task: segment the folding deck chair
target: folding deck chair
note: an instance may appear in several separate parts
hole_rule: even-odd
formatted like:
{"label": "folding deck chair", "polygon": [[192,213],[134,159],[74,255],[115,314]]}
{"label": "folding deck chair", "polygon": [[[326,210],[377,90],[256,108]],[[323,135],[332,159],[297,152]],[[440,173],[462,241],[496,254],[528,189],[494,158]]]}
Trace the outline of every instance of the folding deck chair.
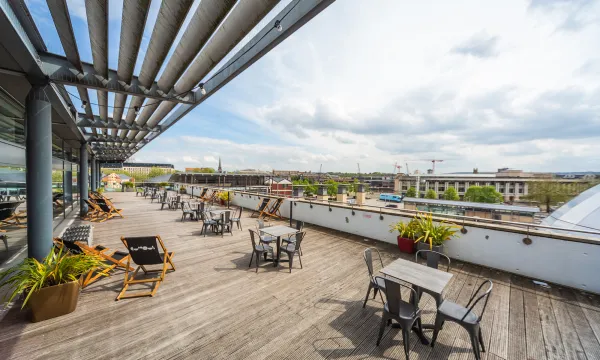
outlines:
{"label": "folding deck chair", "polygon": [[109,213],[115,215],[115,214],[121,216],[119,217],[124,218],[123,214],[121,213],[122,211],[122,209],[117,209],[110,199],[106,198],[105,197],[104,202],[108,207],[109,209]]}
{"label": "folding deck chair", "polygon": [[106,204],[89,200],[85,200],[89,207],[87,215],[82,220],[88,220],[94,222],[103,222],[115,216],[111,213]]}
{"label": "folding deck chair", "polygon": [[284,200],[283,198],[278,198],[275,202],[271,207],[271,208],[265,211],[260,215],[259,216],[260,219],[261,215],[265,217],[268,216],[278,219],[282,219],[282,217],[279,210]]}
{"label": "folding deck chair", "polygon": [[198,197],[201,199],[205,199],[206,194],[208,190],[207,188],[203,188],[201,193]]}
{"label": "folding deck chair", "polygon": [[[135,237],[121,237],[122,241],[129,251],[130,256],[127,260],[127,267],[123,287],[116,299],[149,296],[153,297],[156,293],[168,270],[174,271],[175,267],[172,261],[173,252],[168,252],[160,236]],[[125,294],[130,285],[142,283],[155,283],[151,291],[137,292],[130,294]],[[152,278],[138,279],[134,279],[141,268],[145,274],[152,272],[159,272],[161,276]],[[129,273],[129,267],[131,259],[138,266],[130,277]],[[145,267],[149,265],[162,265],[162,268],[157,270],[149,270]],[[162,247],[162,253],[158,250]]]}
{"label": "folding deck chair", "polygon": [[120,268],[133,270],[133,268],[129,266],[129,253],[112,250],[103,246],[99,245],[91,247],[81,242],[76,242],[63,240],[60,238],[54,238],[54,242],[57,247],[66,248],[72,255],[85,254],[100,256],[104,261],[106,267],[102,269],[93,270],[81,276],[80,281],[81,288],[84,288],[104,276],[108,276],[111,271],[118,267]]}
{"label": "folding deck chair", "polygon": [[256,208],[252,213],[250,217],[254,217],[255,214],[258,213],[258,218],[260,218],[268,208],[268,206],[271,200],[270,198],[263,198],[262,201]]}
{"label": "folding deck chair", "polygon": [[6,231],[1,229],[2,226],[15,226],[21,228],[25,228],[27,223],[27,211],[16,211],[16,208],[24,201],[15,201],[13,202],[5,202],[1,204],[0,210],[0,232],[4,232]]}

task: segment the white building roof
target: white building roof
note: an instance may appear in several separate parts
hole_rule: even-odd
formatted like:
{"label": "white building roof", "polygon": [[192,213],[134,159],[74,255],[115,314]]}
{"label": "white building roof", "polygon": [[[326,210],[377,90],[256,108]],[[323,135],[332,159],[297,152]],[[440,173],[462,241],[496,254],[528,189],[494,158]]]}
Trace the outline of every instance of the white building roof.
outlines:
{"label": "white building roof", "polygon": [[542,221],[543,225],[572,230],[594,231],[595,230],[600,231],[600,185],[596,185],[582,193],[559,208]]}

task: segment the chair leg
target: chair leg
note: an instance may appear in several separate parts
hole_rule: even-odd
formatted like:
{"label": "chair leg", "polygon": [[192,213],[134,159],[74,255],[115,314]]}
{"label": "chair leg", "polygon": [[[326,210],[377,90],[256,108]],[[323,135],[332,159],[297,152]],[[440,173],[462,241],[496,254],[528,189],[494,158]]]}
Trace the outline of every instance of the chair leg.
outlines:
{"label": "chair leg", "polygon": [[254,250],[253,253],[252,252],[250,262],[249,265],[249,269],[251,266],[254,254]]}
{"label": "chair leg", "polygon": [[375,299],[379,290],[379,289],[380,288],[376,287],[375,286],[374,291],[373,299]]}
{"label": "chair leg", "polygon": [[301,259],[301,255],[299,252],[298,254],[301,267],[301,270],[303,268]]}
{"label": "chair leg", "polygon": [[257,253],[256,264],[256,273],[258,272],[259,264],[260,256],[261,255]]}
{"label": "chair leg", "polygon": [[379,346],[386,326],[387,321],[387,317],[385,311],[382,315],[382,321],[381,321],[379,333],[378,338],[376,345]]}
{"label": "chair leg", "polygon": [[370,292],[372,288],[372,284],[373,283],[369,282],[369,285],[367,293],[365,297],[364,303],[363,304],[363,308],[367,307],[366,306],[366,304],[369,298]]}
{"label": "chair leg", "polygon": [[481,346],[481,352],[485,352],[486,351],[485,348],[484,341],[482,333],[481,327],[479,327],[478,333],[479,337],[478,335],[479,342]]}
{"label": "chair leg", "polygon": [[289,263],[289,271],[291,274],[292,270],[293,258],[294,258],[293,254],[288,253]]}
{"label": "chair leg", "polygon": [[410,332],[409,334],[410,329],[404,329],[403,327],[402,332],[403,342],[405,355],[407,360],[409,360],[410,343],[409,342]]}
{"label": "chair leg", "polygon": [[480,360],[481,358],[480,350],[479,346],[478,337],[479,339],[478,332],[476,329],[470,329],[469,332],[471,343],[475,357],[476,360]]}
{"label": "chair leg", "polygon": [[431,347],[434,347],[438,334],[443,324],[443,317],[438,313],[436,316],[434,328],[434,331],[432,337],[431,344],[430,342]]}

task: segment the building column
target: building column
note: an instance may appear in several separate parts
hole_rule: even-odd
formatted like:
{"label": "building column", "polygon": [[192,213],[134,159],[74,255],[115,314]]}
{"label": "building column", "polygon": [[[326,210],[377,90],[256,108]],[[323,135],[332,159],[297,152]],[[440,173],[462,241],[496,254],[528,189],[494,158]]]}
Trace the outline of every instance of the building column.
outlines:
{"label": "building column", "polygon": [[26,97],[25,132],[26,156],[27,222],[27,234],[28,256],[40,260],[46,257],[52,248],[53,240],[52,176],[52,117],[50,101],[44,92],[44,87],[34,85]]}
{"label": "building column", "polygon": [[90,166],[91,170],[90,177],[90,185],[91,191],[96,191],[97,187],[97,182],[96,184],[97,178],[97,168],[96,163],[95,156],[92,154],[90,158]]}
{"label": "building column", "polygon": [[102,162],[98,161],[97,162],[97,187],[101,187],[102,185],[102,172],[101,168],[102,166]]}
{"label": "building column", "polygon": [[88,206],[85,200],[88,200],[88,153],[86,143],[82,143],[80,148],[80,152],[79,175],[78,179],[79,183],[80,199],[80,215],[85,216],[88,211]]}
{"label": "building column", "polygon": [[69,152],[65,152],[65,160],[69,162],[65,171],[63,175],[63,191],[64,203],[66,204],[68,203],[72,205],[73,200],[72,187],[72,163],[71,165],[72,158],[72,154]]}

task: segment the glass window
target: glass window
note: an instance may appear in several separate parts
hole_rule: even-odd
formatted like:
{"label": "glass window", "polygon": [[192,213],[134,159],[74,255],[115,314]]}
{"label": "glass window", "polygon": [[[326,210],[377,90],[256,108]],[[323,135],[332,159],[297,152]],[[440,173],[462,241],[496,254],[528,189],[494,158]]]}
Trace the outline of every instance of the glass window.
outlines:
{"label": "glass window", "polygon": [[24,145],[25,142],[24,127],[23,121],[24,120],[6,116],[0,113],[0,139],[2,140],[21,145]]}

